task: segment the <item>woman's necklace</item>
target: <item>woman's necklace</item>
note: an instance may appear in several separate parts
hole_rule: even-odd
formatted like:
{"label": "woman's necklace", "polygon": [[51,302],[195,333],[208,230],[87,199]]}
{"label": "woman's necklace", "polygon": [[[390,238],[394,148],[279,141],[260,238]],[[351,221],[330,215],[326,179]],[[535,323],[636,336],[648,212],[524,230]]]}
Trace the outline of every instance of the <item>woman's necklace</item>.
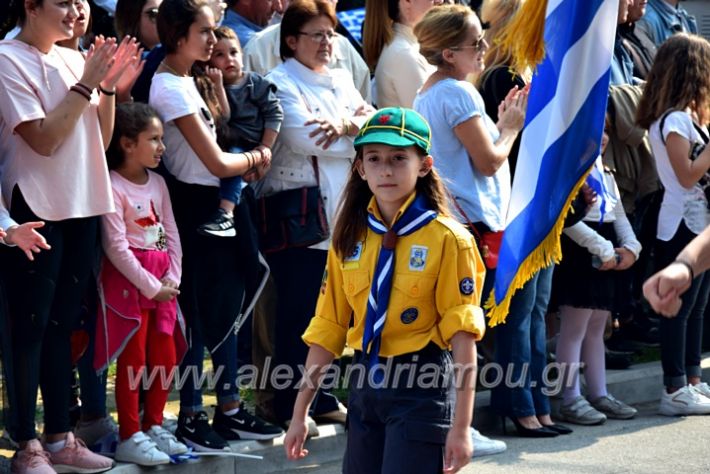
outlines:
{"label": "woman's necklace", "polygon": [[179,77],[189,77],[189,74],[181,74],[171,67],[163,60],[162,62],[161,60],[161,65],[162,65],[171,73]]}

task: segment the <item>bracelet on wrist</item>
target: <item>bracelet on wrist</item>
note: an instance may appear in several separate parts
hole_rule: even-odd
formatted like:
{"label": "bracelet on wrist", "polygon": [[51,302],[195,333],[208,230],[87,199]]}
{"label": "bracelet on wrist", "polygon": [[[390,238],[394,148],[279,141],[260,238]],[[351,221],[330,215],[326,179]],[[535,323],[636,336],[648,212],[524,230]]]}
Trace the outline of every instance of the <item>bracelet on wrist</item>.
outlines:
{"label": "bracelet on wrist", "polygon": [[91,100],[91,94],[84,89],[84,88],[80,87],[77,85],[72,85],[69,90],[78,94],[85,98],[86,100],[90,102]]}
{"label": "bracelet on wrist", "polygon": [[100,84],[98,87],[99,92],[104,95],[109,96],[115,96],[116,94],[116,90],[110,91],[106,89],[104,89]]}
{"label": "bracelet on wrist", "polygon": [[672,262],[674,264],[679,264],[684,266],[688,269],[690,276],[690,280],[691,282],[695,279],[695,274],[691,264],[688,262],[682,259],[677,259]]}
{"label": "bracelet on wrist", "polygon": [[92,94],[94,89],[80,82],[78,82],[74,85],[77,87],[83,90],[89,95],[91,95]]}

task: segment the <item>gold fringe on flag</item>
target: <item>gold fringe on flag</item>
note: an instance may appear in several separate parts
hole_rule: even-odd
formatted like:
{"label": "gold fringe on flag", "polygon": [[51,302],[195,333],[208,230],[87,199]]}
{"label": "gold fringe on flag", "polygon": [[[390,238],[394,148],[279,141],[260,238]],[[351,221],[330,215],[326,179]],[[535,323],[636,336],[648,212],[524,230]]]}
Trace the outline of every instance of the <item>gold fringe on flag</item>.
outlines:
{"label": "gold fringe on flag", "polygon": [[514,293],[525,285],[535,273],[553,263],[559,263],[562,257],[561,251],[560,238],[568,212],[572,209],[571,204],[584,183],[593,166],[592,165],[576,184],[568,197],[562,212],[547,236],[525,259],[518,268],[515,275],[508,288],[505,296],[500,304],[496,305],[494,291],[489,295],[484,308],[488,310],[489,326],[493,327],[499,324],[504,323],[509,311],[509,307]]}
{"label": "gold fringe on flag", "polygon": [[547,6],[547,0],[526,0],[511,21],[501,32],[499,41],[504,51],[508,50],[512,52],[512,60],[511,69],[515,71],[534,70],[543,60],[545,55],[544,42],[544,30]]}

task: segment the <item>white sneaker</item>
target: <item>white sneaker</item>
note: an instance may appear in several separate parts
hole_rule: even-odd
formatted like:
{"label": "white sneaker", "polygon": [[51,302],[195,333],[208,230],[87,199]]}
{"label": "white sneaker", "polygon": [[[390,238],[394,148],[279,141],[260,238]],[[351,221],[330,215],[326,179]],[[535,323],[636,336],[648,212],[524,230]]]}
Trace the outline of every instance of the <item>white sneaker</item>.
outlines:
{"label": "white sneaker", "polygon": [[170,463],[170,457],[165,453],[159,450],[154,442],[144,432],[138,431],[129,438],[118,444],[114,458],[118,461],[132,463],[143,466],[152,466]]}
{"label": "white sneaker", "polygon": [[504,441],[491,439],[483,435],[477,430],[471,426],[470,430],[473,447],[473,458],[478,457],[496,454],[506,451],[507,447],[506,443]]}
{"label": "white sneaker", "polygon": [[702,395],[691,384],[670,394],[668,394],[664,388],[661,398],[658,413],[667,416],[690,415],[701,415],[710,414],[710,399]]}
{"label": "white sneaker", "polygon": [[707,383],[703,382],[700,383],[696,385],[691,386],[692,389],[701,395],[709,399],[710,399],[710,387]]}
{"label": "white sneaker", "polygon": [[146,433],[149,438],[155,443],[160,451],[169,455],[187,454],[188,449],[186,445],[178,441],[174,435],[164,428],[154,424]]}

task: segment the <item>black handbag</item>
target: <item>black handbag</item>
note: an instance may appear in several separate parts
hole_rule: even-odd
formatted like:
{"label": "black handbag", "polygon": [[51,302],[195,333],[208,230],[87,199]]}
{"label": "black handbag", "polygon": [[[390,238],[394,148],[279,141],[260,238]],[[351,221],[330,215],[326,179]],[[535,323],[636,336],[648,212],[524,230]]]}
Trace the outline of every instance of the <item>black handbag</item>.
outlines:
{"label": "black handbag", "polygon": [[300,248],[312,246],[327,239],[330,234],[323,199],[321,193],[317,157],[313,156],[312,161],[315,173],[317,185],[299,188],[280,192],[259,199],[257,205],[257,214],[259,234],[259,245],[262,252],[267,254],[290,248]]}

